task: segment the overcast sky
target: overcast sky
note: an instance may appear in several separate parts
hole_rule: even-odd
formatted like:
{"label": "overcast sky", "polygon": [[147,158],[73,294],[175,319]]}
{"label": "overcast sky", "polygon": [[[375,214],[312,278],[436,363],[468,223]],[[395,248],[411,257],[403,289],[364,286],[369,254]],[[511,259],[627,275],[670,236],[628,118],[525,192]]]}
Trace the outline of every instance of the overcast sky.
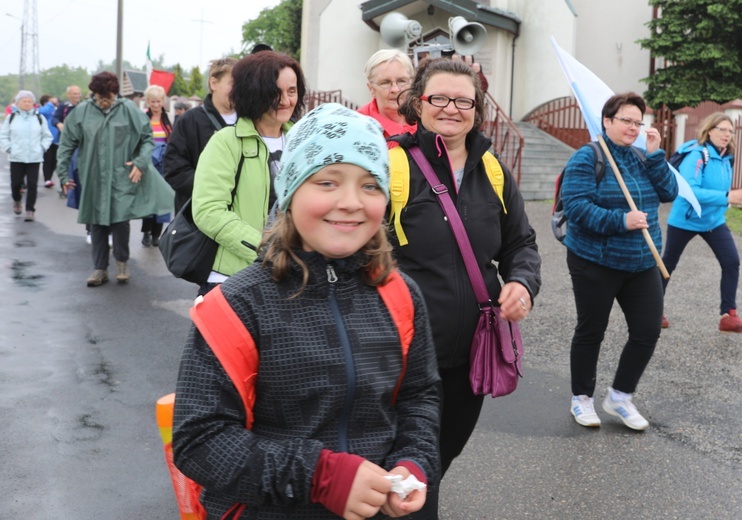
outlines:
{"label": "overcast sky", "polygon": [[[262,9],[277,6],[281,0],[123,0],[123,59],[137,66],[145,65],[147,44],[151,41],[151,53],[153,60],[163,54],[165,65],[180,63],[185,71],[198,64],[203,72],[209,60],[241,49],[241,24],[257,17]],[[39,69],[42,70],[65,63],[73,67],[82,66],[91,71],[100,59],[107,63],[116,58],[118,0],[37,0]],[[20,72],[20,45],[24,3],[29,3],[29,14],[34,0],[0,0],[0,75]],[[28,70],[32,66],[29,51]]]}

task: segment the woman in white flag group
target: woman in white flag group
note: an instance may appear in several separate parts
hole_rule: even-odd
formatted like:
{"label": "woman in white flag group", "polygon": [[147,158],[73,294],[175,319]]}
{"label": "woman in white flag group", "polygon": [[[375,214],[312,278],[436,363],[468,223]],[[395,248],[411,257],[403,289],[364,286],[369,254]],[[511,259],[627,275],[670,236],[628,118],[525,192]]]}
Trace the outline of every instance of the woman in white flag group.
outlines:
{"label": "woman in white flag group", "polygon": [[639,135],[646,106],[644,100],[636,93],[613,95],[602,108],[602,136],[638,209],[632,210],[620,186],[611,164],[606,161],[604,177],[597,183],[594,151],[587,145],[576,151],[566,166],[562,189],[564,211],[569,224],[564,242],[568,250],[567,262],[572,281],[577,312],[577,321],[571,347],[572,414],[579,425],[596,427],[600,425],[600,419],[594,409],[593,401],[599,352],[614,301],[620,304],[628,326],[629,337],[624,347],[612,385],[608,388],[603,405],[604,412],[619,417],[630,429],[643,430],[650,425],[631,402],[638,383],[653,354],[660,333],[663,308],[663,293],[661,275],[642,230],[648,230],[654,244],[661,244],[658,210],[660,203],[673,201],[678,193],[678,184],[665,159],[665,152],[659,148],[660,135],[657,129],[647,128],[646,151],[632,147]]}

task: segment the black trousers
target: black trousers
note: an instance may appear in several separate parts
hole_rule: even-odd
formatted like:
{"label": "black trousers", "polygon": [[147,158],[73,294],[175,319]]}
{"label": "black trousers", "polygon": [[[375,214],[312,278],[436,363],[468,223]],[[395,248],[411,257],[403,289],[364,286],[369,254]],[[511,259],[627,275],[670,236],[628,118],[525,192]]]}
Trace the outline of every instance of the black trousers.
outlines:
{"label": "black trousers", "polygon": [[56,158],[56,154],[58,146],[57,144],[51,144],[48,150],[45,152],[43,160],[44,160],[42,168],[45,181],[50,181],[56,168],[57,162]]}
{"label": "black trousers", "polygon": [[663,291],[660,271],[655,267],[644,271],[633,273],[608,268],[581,258],[568,250],[567,263],[572,281],[577,313],[577,321],[571,347],[571,382],[573,395],[593,396],[595,390],[597,365],[600,349],[608,323],[614,300],[618,302],[624,314],[628,328],[629,337],[622,351],[612,386],[616,390],[627,393],[634,393],[642,375],[652,356],[661,331],[661,320],[663,312]]}
{"label": "black trousers", "polygon": [[105,226],[95,224],[91,225],[91,239],[92,249],[91,251],[95,269],[107,270],[109,263],[109,254],[108,235],[111,234],[113,247],[113,256],[118,261],[127,262],[129,257],[130,221],[124,221]]}
{"label": "black trousers", "polygon": [[[474,430],[483,406],[484,396],[480,395],[474,395],[468,378],[469,368],[468,364],[463,366],[450,369],[441,369],[442,401],[440,439],[440,448],[442,472],[441,479],[445,475],[454,459],[460,455]],[[438,503],[440,482],[429,479],[429,486],[424,507],[417,513],[412,514],[409,518],[416,520],[434,520],[438,518]]]}
{"label": "black trousers", "polygon": [[37,187],[39,172],[39,163],[32,163],[10,162],[11,186],[11,191],[12,199],[17,202],[22,200],[22,195],[21,190],[24,182],[26,186],[26,202],[25,207],[26,211],[35,211],[35,204],[37,197]]}
{"label": "black trousers", "polygon": [[158,238],[162,235],[163,223],[157,223],[156,216],[147,216],[149,217],[142,218],[141,233],[150,232],[154,238]]}

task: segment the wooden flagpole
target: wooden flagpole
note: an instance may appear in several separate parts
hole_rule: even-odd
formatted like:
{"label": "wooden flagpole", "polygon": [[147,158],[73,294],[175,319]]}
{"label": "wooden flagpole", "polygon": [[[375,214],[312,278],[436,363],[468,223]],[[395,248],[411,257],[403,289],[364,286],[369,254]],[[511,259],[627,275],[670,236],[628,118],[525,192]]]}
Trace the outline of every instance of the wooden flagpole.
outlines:
{"label": "wooden flagpole", "polygon": [[[598,140],[612,168],[618,182],[629,206],[632,211],[638,211],[638,210],[609,149],[602,135],[598,133]],[[665,279],[669,279],[670,275],[666,268],[656,247],[647,229],[641,229],[642,233],[662,274]]]}

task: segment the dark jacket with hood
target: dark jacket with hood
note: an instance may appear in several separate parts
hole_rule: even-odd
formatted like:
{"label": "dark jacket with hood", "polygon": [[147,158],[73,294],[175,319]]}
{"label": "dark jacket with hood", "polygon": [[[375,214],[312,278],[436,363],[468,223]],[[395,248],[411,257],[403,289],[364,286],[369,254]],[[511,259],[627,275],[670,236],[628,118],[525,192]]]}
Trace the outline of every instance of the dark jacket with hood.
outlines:
{"label": "dark jacket with hood", "polygon": [[462,219],[492,301],[496,304],[501,288],[498,273],[504,283],[515,281],[525,286],[533,301],[541,286],[540,271],[541,260],[537,249],[535,232],[529,224],[522,197],[514,178],[505,167],[504,201],[507,211],[505,215],[502,205],[487,176],[482,158],[492,143],[479,132],[470,132],[466,142],[468,155],[460,188],[457,190],[446,149],[441,137],[418,124],[418,132],[393,138],[406,151],[410,164],[410,192],[408,202],[401,215],[402,227],[409,241],[408,245],[400,246],[392,227],[392,242],[400,269],[415,280],[423,292],[429,312],[440,367],[444,369],[459,367],[469,363],[470,347],[479,316],[478,305],[454,236],[436,196],[407,150],[417,144],[431,164],[440,182],[446,185]]}
{"label": "dark jacket with hood", "polygon": [[425,474],[429,482],[435,481],[440,471],[438,453],[439,379],[425,305],[419,288],[404,274],[414,302],[414,334],[395,405],[391,398],[404,365],[398,332],[376,288],[365,283],[362,276],[367,259],[359,253],[346,259],[327,262],[320,254],[296,251],[310,271],[307,287],[293,300],[302,283],[302,272],[296,263],[282,282],[273,281],[270,271],[257,262],[230,277],[221,287],[226,299],[254,338],[259,357],[253,430],[245,429],[245,413],[241,398],[209,346],[193,326],[183,355],[176,392],[173,435],[174,462],[182,472],[205,487],[202,501],[210,519],[218,519],[237,502],[248,504],[242,517],[257,520],[289,519],[328,520],[338,518],[322,505],[310,501],[314,474],[322,449],[356,454],[390,471],[401,461],[413,461]]}
{"label": "dark jacket with hood", "polygon": [[211,137],[218,129],[214,125],[204,110],[208,111],[216,120],[221,127],[228,126],[214,105],[212,99],[212,94],[208,94],[204,100],[203,107],[197,107],[186,111],[172,129],[163,160],[163,175],[165,179],[175,191],[175,212],[179,211],[192,194],[195,171],[200,155]]}

